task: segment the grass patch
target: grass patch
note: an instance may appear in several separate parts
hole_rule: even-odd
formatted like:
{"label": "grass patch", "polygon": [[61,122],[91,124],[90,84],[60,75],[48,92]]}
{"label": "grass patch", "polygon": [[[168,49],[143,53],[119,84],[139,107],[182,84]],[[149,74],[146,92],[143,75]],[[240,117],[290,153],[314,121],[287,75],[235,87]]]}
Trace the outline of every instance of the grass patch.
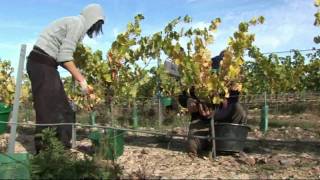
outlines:
{"label": "grass patch", "polygon": [[[312,129],[319,128],[320,126],[318,122],[316,121],[310,121],[303,119],[293,119],[295,118],[294,115],[290,115],[291,117],[287,119],[282,119],[278,117],[275,115],[269,114],[269,124],[268,124],[270,128],[279,128],[284,126],[285,127],[299,127],[305,129]],[[253,125],[259,126],[260,124],[260,116],[254,116],[250,119],[248,119],[248,124]]]}
{"label": "grass patch", "polygon": [[279,120],[275,119],[270,121],[269,120],[269,125],[270,127],[279,128],[284,126],[285,127],[300,127],[304,129],[311,129],[315,128],[319,126],[316,122],[301,121],[299,122],[295,121]]}
{"label": "grass patch", "polygon": [[259,165],[257,170],[260,171],[275,171],[279,169],[279,166],[274,165],[270,164],[265,164],[263,165]]}

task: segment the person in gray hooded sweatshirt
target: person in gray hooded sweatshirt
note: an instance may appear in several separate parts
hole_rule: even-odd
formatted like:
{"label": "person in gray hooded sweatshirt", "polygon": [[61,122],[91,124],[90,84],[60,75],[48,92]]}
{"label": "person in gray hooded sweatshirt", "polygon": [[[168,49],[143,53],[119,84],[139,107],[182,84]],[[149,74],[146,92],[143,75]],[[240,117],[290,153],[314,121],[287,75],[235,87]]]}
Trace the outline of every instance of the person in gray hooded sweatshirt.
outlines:
{"label": "person in gray hooded sweatshirt", "polygon": [[[82,90],[87,95],[93,92],[92,87],[87,85],[86,79],[80,72],[73,62],[73,54],[78,43],[81,42],[86,34],[91,38],[95,35],[102,33],[102,27],[105,18],[102,7],[98,4],[90,4],[81,11],[80,15],[61,18],[51,23],[40,35],[28,57],[27,70],[31,83],[34,106],[36,113],[36,123],[39,124],[64,123],[72,123],[75,121],[73,111],[70,106],[57,68],[59,65],[68,70],[75,80],[79,82]],[[70,139],[71,139],[72,130],[70,125],[65,125],[61,126],[56,126],[57,137],[64,145],[67,149],[71,147]],[[42,142],[41,136],[39,135],[46,126],[36,126],[35,147],[37,153],[46,146]]]}

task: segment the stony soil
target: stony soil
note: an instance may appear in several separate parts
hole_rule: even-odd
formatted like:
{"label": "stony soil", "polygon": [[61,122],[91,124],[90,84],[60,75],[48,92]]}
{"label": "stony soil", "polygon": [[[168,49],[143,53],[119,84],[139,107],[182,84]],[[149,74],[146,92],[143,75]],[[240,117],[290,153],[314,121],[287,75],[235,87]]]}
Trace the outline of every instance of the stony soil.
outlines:
{"label": "stony soil", "polygon": [[[217,159],[211,160],[206,156],[192,157],[187,154],[184,149],[184,145],[185,139],[181,138],[156,137],[150,135],[130,133],[125,140],[126,141],[124,154],[115,161],[121,168],[123,173],[122,178],[173,179],[189,179],[210,178],[233,179],[265,179],[310,178],[320,178],[320,149],[319,132],[318,127],[311,128],[295,127],[286,127],[270,128],[267,134],[262,134],[257,127],[253,127],[248,138],[250,142],[246,143],[246,147],[244,152],[232,154],[218,154]],[[33,143],[33,137],[31,133],[23,134],[21,130],[17,137],[16,152],[34,152]],[[4,134],[0,136],[0,152],[5,152],[8,144],[9,134]],[[84,146],[91,146],[89,139],[83,139],[76,144]],[[310,117],[307,115],[301,115],[307,119],[312,119],[313,122],[320,122],[318,117]],[[180,134],[185,134],[184,129],[176,128],[174,132]],[[297,116],[297,122],[302,116]],[[280,117],[285,119],[286,117]]]}
{"label": "stony soil", "polygon": [[123,169],[123,178],[148,178],[171,179],[188,179],[211,178],[234,179],[262,179],[297,178],[320,178],[320,160],[319,156],[308,153],[279,153],[261,154],[251,153],[249,154],[243,153],[231,155],[218,156],[214,161],[212,161],[205,157],[200,157],[192,158],[183,152],[167,150],[168,149],[152,148],[150,147],[144,148],[136,146],[126,146],[124,154],[117,161]]}

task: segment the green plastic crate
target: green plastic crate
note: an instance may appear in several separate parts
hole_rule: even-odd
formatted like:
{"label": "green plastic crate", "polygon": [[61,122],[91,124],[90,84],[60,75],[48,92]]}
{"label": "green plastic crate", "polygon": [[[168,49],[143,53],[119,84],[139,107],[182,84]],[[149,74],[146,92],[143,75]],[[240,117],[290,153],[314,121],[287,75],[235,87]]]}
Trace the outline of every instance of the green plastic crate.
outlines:
{"label": "green plastic crate", "polygon": [[11,107],[4,105],[6,104],[0,103],[0,122],[7,122],[5,123],[0,123],[0,134],[2,134],[6,132],[7,127],[7,123],[9,120],[9,116],[12,109]]}
{"label": "green plastic crate", "polygon": [[0,179],[30,179],[30,171],[29,154],[27,153],[7,154],[1,154],[0,152]]}
{"label": "green plastic crate", "polygon": [[91,140],[94,145],[99,146],[100,143],[99,142],[102,135],[103,134],[98,131],[94,131],[89,134],[89,139]]}
{"label": "green plastic crate", "polygon": [[105,132],[107,133],[102,133],[98,131],[91,132],[89,136],[89,140],[90,138],[95,147],[95,152],[100,156],[105,159],[111,160],[115,160],[116,159],[122,155],[124,150],[124,131],[120,130],[112,130],[110,129]]}
{"label": "green plastic crate", "polygon": [[163,97],[161,98],[161,102],[164,106],[168,106],[172,105],[172,98],[170,97]]}

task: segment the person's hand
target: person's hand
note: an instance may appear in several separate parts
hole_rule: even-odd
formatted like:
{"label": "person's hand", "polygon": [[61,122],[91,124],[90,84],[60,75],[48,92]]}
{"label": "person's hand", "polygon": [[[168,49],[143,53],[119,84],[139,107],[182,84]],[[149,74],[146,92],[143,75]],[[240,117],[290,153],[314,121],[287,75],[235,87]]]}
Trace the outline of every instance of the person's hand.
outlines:
{"label": "person's hand", "polygon": [[86,80],[82,80],[84,81],[79,82],[81,88],[81,92],[85,95],[89,95],[93,93],[93,87],[87,84]]}
{"label": "person's hand", "polygon": [[204,104],[199,102],[196,100],[192,98],[188,98],[187,105],[188,110],[190,113],[199,112],[200,115],[204,117],[209,118],[211,117],[213,113],[212,109],[208,108],[208,106]]}
{"label": "person's hand", "polygon": [[92,93],[92,94],[89,95],[89,99],[92,100],[96,100],[97,99],[96,95]]}
{"label": "person's hand", "polygon": [[88,85],[88,89],[87,87],[88,91],[89,96],[90,95],[93,94],[94,90],[92,86],[90,85]]}
{"label": "person's hand", "polygon": [[228,102],[227,99],[224,99],[222,103],[222,106],[225,110],[228,106]]}
{"label": "person's hand", "polygon": [[212,110],[207,106],[204,104],[200,103],[199,106],[199,111],[200,115],[206,117],[206,118],[210,118],[212,115]]}
{"label": "person's hand", "polygon": [[187,103],[187,108],[190,113],[198,112],[198,108],[197,104],[198,104],[196,100],[192,98],[188,98]]}

